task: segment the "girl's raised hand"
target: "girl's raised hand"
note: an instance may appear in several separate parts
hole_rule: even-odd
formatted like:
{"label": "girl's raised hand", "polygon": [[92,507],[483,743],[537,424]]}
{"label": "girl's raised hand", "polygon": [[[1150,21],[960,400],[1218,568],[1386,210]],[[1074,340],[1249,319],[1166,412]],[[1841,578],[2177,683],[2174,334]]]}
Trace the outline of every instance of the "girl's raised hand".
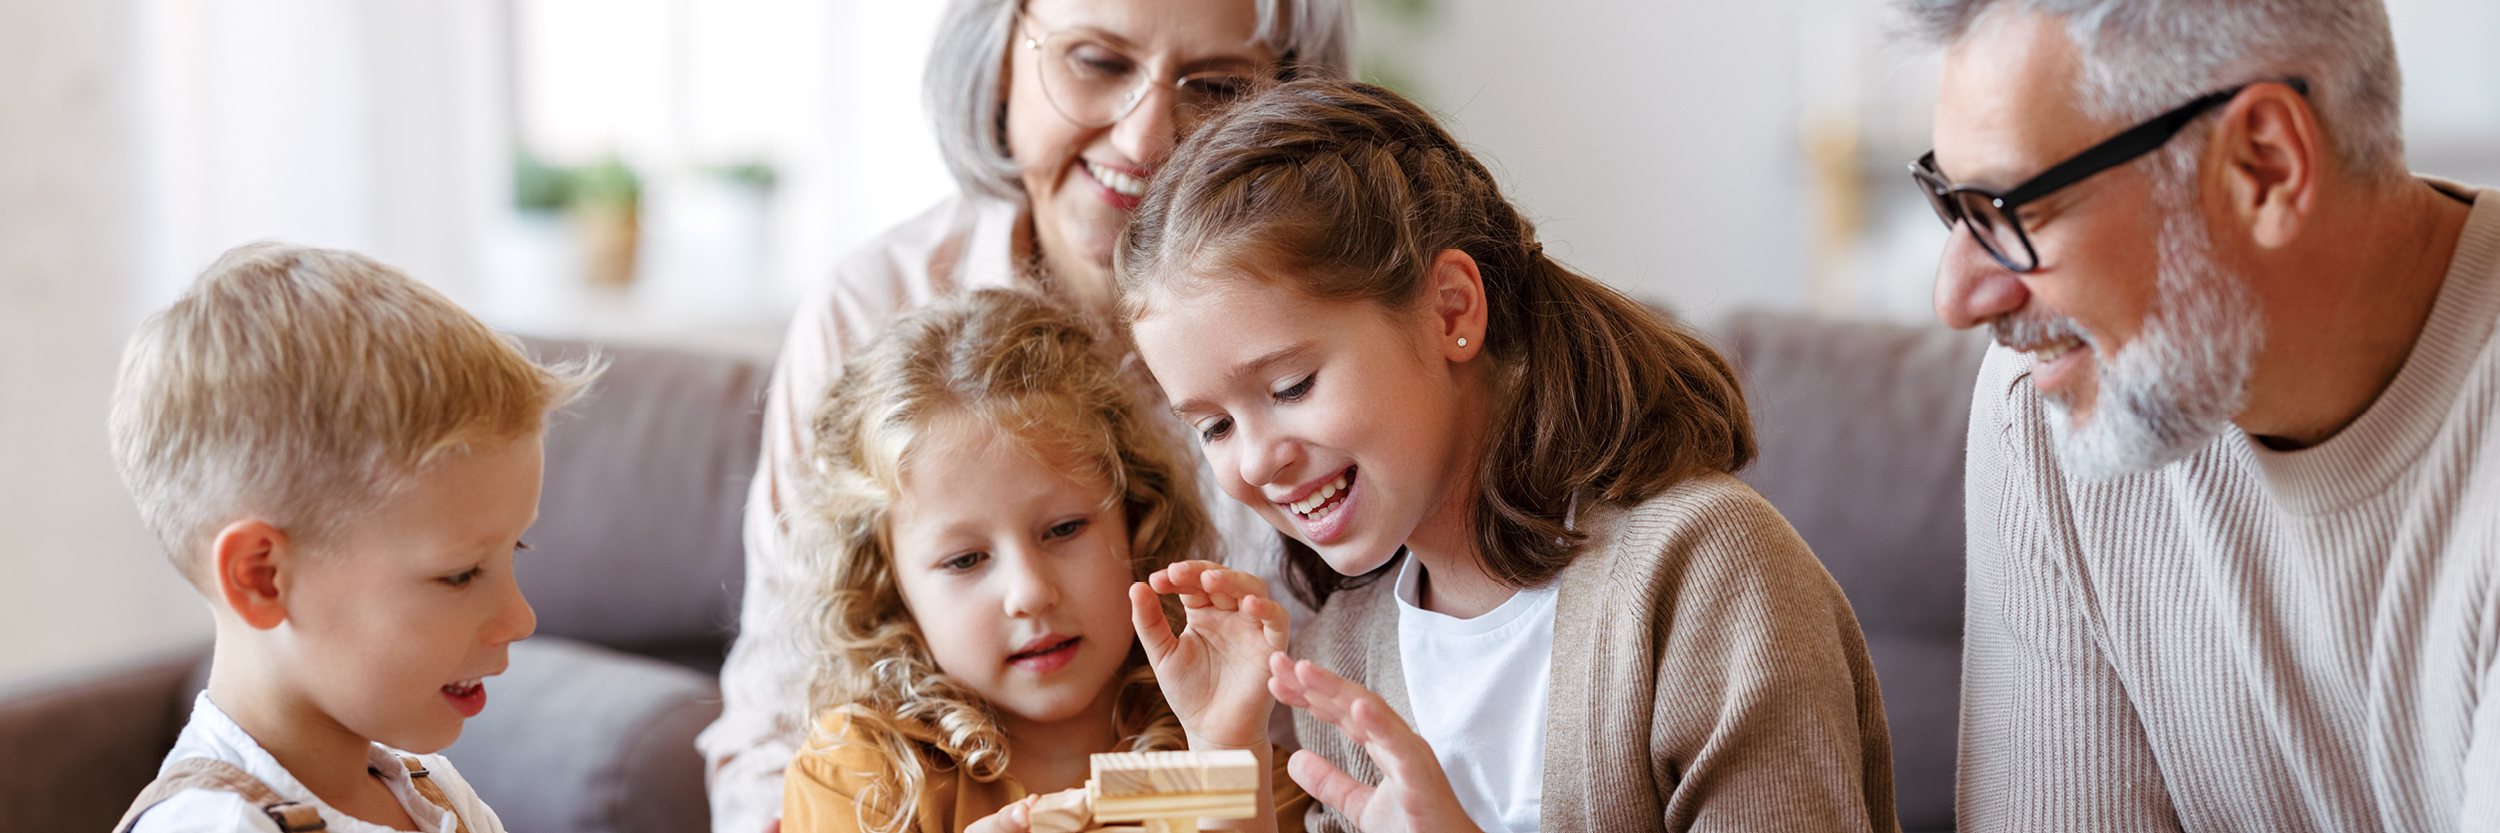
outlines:
{"label": "girl's raised hand", "polygon": [[[1268,687],[1268,657],[1287,647],[1288,614],[1266,594],[1266,584],[1257,577],[1205,561],[1186,561],[1164,568],[1130,589],[1134,625],[1166,698],[1196,749],[1203,742],[1217,748],[1267,750],[1267,728],[1273,704]],[[1178,594],[1185,611],[1185,628],[1176,636],[1164,617],[1157,594]]]}
{"label": "girl's raised hand", "polygon": [[1348,816],[1364,833],[1402,833],[1406,831],[1478,831],[1465,813],[1427,741],[1411,729],[1378,695],[1309,661],[1296,661],[1281,652],[1272,655],[1271,689],[1278,700],[1334,726],[1361,747],[1384,775],[1379,785],[1365,785],[1323,757],[1307,750],[1295,752],[1287,765],[1290,774],[1312,797]]}

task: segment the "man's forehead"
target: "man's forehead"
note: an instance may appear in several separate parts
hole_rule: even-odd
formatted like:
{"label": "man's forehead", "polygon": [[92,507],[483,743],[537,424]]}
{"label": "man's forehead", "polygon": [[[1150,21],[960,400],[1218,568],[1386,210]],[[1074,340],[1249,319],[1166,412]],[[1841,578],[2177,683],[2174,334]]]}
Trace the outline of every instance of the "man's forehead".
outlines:
{"label": "man's forehead", "polygon": [[2103,129],[2084,116],[2077,106],[2078,52],[2058,17],[2001,8],[1983,15],[1944,55],[1934,127],[1934,142],[1939,166],[1952,180],[2007,188],[2100,140]]}

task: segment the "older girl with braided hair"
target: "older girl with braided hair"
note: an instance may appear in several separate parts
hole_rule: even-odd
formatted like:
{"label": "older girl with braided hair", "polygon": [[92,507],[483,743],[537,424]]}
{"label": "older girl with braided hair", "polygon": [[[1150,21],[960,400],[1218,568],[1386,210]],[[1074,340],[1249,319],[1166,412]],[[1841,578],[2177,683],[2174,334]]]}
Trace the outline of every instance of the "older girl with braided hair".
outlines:
{"label": "older girl with braided hair", "polygon": [[1309,79],[1278,85],[1202,126],[1160,170],[1117,253],[1123,312],[1144,360],[1199,440],[1223,489],[1285,533],[1293,590],[1322,611],[1270,664],[1272,692],[1298,712],[1291,777],[1327,805],[1309,818],[1312,830],[1897,830],[1884,713],[1862,634],[1839,588],[1775,509],[1731,475],[1754,456],[1747,409],[1731,366],[1691,332],[1550,258],[1486,170],[1415,104],[1373,85]]}

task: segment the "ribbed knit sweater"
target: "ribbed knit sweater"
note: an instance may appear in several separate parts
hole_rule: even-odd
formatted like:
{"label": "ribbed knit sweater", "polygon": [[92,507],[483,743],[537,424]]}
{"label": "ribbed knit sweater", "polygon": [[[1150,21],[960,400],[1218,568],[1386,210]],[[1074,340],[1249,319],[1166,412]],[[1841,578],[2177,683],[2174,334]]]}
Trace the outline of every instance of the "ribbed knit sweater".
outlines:
{"label": "ribbed knit sweater", "polygon": [[[1540,829],[1549,833],[1637,833],[1641,831],[1897,831],[1888,737],[1878,684],[1857,622],[1839,587],[1777,511],[1733,476],[1713,474],[1690,479],[1636,506],[1592,508],[1579,522],[1591,536],[1558,580],[1540,803]],[[1371,689],[1412,726],[1413,715],[1400,658],[1394,581],[1383,579],[1333,595],[1311,627],[1296,635],[1295,653]],[[1365,783],[1378,784],[1381,772],[1341,731],[1296,710],[1300,742]],[[1307,822],[1311,831],[1353,831],[1346,817],[1315,805]]]}
{"label": "ribbed knit sweater", "polygon": [[2500,192],[2437,185],[2476,201],[2424,329],[2397,376],[2360,418],[2325,443],[2295,452],[2270,451],[2235,429],[2191,457],[2147,473],[2087,484],[2061,473],[2047,421],[2057,417],[2029,382],[2030,357],[1995,347],[1979,377],[1967,457],[1968,585],[1958,811],[1961,831],[2500,831],[2500,596],[2500,438],[2493,421],[2500,394]]}

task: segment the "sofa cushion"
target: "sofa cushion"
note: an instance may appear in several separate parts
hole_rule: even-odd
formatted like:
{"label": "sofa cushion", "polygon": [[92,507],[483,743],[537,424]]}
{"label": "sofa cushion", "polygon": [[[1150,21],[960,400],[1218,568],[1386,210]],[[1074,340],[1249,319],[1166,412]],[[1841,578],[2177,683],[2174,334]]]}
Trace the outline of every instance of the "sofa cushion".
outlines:
{"label": "sofa cushion", "polygon": [[720,713],[718,688],[710,677],[670,664],[555,637],[535,637],[511,646],[509,670],[487,681],[489,708],[467,722],[459,741],[442,751],[510,830],[537,833],[655,833],[703,830],[710,824],[702,761],[693,738]]}
{"label": "sofa cushion", "polygon": [[[609,368],[584,398],[553,419],[545,442],[546,462],[539,521],[524,537],[533,549],[516,560],[516,573],[538,616],[539,632],[669,659],[708,670],[717,668],[736,627],[743,578],[742,509],[756,462],[766,368],[752,361],[672,351],[606,345],[597,349]],[[577,359],[593,351],[583,343],[534,340],[528,346],[541,361]]]}
{"label": "sofa cushion", "polygon": [[8,777],[0,778],[0,831],[108,831],[138,794],[153,778],[191,713],[186,681],[208,652],[203,645],[77,670],[68,677],[42,677],[0,688],[0,761],[9,761]]}

